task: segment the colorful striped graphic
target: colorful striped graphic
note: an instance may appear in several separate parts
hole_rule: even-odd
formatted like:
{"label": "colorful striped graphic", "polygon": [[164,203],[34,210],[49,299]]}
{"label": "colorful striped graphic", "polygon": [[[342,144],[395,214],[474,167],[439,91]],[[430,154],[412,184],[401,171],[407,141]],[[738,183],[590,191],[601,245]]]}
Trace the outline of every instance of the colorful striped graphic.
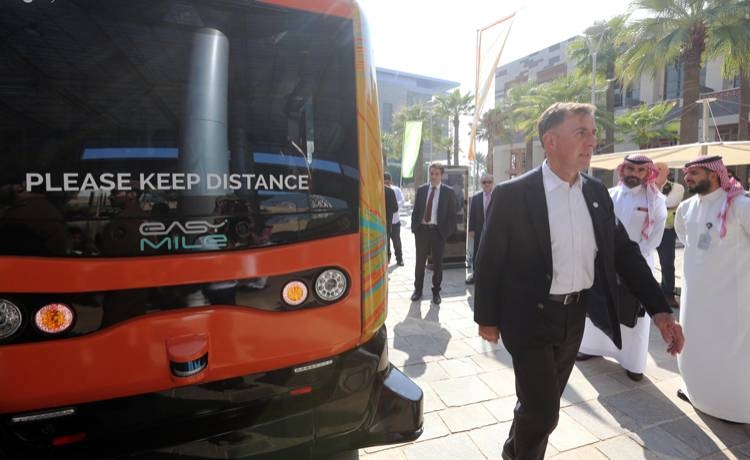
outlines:
{"label": "colorful striped graphic", "polygon": [[362,296],[362,342],[369,340],[384,322],[387,311],[387,260],[384,195],[383,182],[383,162],[382,158],[375,69],[370,51],[368,30],[359,6],[355,4],[353,15],[355,42],[355,60],[357,95],[359,163],[360,169],[360,217]]}

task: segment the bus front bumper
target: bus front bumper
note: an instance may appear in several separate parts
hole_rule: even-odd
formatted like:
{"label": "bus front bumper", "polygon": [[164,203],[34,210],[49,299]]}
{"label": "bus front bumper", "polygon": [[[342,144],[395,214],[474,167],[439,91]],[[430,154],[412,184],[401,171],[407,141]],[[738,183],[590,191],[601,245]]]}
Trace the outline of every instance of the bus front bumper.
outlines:
{"label": "bus front bumper", "polygon": [[407,442],[419,438],[423,429],[423,397],[421,388],[388,362],[386,330],[384,326],[366,343],[350,351],[331,358],[331,365],[302,372],[297,368],[282,369],[220,381],[176,388],[168,391],[75,405],[75,415],[21,423],[12,421],[25,414],[0,414],[0,459],[53,458],[57,459],[118,458],[140,459],[233,458],[257,459],[276,458],[324,458],[333,452],[383,444]]}

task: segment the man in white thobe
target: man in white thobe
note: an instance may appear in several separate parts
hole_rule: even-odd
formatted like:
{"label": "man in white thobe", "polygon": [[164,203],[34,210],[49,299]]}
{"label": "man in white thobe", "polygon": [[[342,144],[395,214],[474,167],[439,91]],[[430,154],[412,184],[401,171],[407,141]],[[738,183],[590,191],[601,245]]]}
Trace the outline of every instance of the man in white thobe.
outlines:
{"label": "man in white thobe", "polygon": [[680,204],[676,213],[675,224],[676,234],[685,246],[681,298],[680,319],[689,342],[677,360],[685,386],[677,392],[679,397],[690,401],[696,409],[718,418],[739,423],[750,423],[750,291],[750,201],[737,181],[729,178],[720,156],[699,158],[685,165],[685,185],[695,195]]}
{"label": "man in white thobe", "polygon": [[[643,256],[653,270],[655,250],[661,241],[667,216],[667,211],[664,196],[654,183],[659,173],[652,160],[643,155],[629,155],[618,167],[619,184],[609,190],[614,206],[615,215],[622,222],[631,240],[638,243]],[[616,359],[625,370],[628,377],[635,381],[641,381],[646,366],[650,327],[650,318],[638,318],[633,328],[621,323],[622,349],[617,349],[609,338],[587,318],[582,342],[577,360],[581,361],[596,356],[607,356]]]}

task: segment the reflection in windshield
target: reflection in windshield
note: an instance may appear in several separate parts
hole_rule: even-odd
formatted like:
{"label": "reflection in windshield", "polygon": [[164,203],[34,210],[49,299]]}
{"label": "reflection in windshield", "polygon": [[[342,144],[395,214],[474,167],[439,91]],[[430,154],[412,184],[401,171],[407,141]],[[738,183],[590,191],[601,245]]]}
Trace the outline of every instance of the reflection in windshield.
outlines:
{"label": "reflection in windshield", "polygon": [[[114,0],[65,5],[65,24],[50,20],[61,13],[59,2],[28,7],[22,2],[4,2],[0,8],[0,29],[20,32],[32,25],[40,38],[12,32],[0,46],[10,72],[0,72],[0,215],[0,254],[83,257],[127,256],[253,248],[357,231],[358,180],[352,28],[350,20],[249,5],[242,7],[195,3],[190,21],[180,21],[171,11],[171,2],[155,0],[146,8],[124,8]],[[54,32],[57,42],[44,40]]]}

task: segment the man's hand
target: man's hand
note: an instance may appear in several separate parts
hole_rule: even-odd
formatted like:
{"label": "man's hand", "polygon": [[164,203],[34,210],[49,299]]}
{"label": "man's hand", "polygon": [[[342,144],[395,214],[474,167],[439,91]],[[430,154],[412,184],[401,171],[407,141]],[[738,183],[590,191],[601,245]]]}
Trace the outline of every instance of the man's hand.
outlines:
{"label": "man's hand", "polygon": [[485,326],[479,325],[479,334],[483,339],[496,344],[500,340],[500,335],[498,327],[494,326]]}
{"label": "man's hand", "polygon": [[663,339],[668,345],[667,352],[673,356],[681,352],[684,346],[685,340],[681,326],[670,313],[658,313],[651,318],[660,331]]}

